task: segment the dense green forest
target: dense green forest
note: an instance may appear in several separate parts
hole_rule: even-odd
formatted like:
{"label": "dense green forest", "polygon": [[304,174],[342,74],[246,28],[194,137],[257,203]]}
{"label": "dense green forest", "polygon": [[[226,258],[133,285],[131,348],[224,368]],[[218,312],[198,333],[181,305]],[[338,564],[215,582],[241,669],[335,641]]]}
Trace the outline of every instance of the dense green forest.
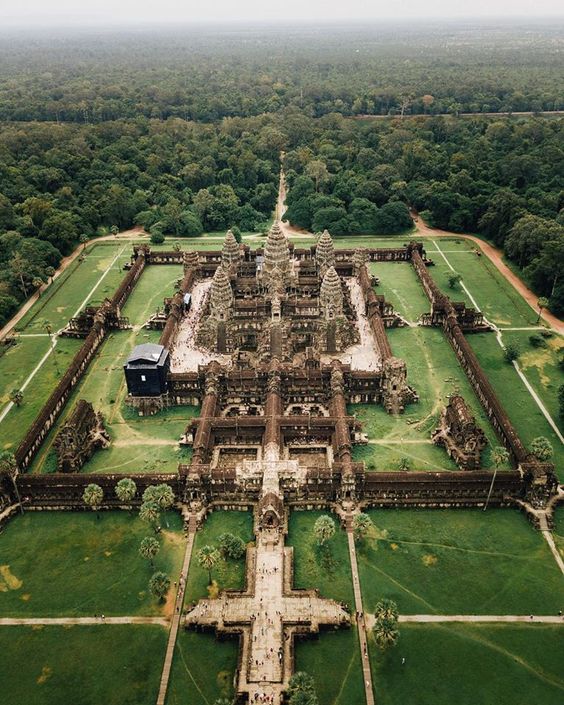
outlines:
{"label": "dense green forest", "polygon": [[383,122],[357,123],[333,115],[313,123],[307,142],[285,154],[284,163],[289,185],[287,218],[295,224],[316,231],[328,228],[333,234],[398,232],[411,224],[408,208],[415,208],[430,225],[455,232],[479,233],[505,249],[507,255],[522,269],[538,293],[550,298],[552,311],[564,313],[564,193],[563,119],[548,120],[540,118],[509,119],[467,118],[416,118]]}
{"label": "dense green forest", "polygon": [[[264,230],[276,202],[281,153],[289,187],[288,216],[293,223],[316,232],[327,227],[333,234],[384,234],[402,232],[413,226],[410,211],[415,208],[432,225],[457,232],[476,232],[500,245],[538,293],[549,298],[552,311],[564,314],[564,189],[563,118],[458,116],[463,111],[552,110],[564,107],[562,33],[557,23],[527,26],[466,23],[448,26],[313,27],[198,28],[160,31],[78,32],[54,35],[2,34],[0,44],[0,324],[4,323],[31,292],[50,277],[61,259],[80,241],[101,233],[142,224],[156,240],[165,233],[180,237],[237,226],[242,230]],[[397,115],[393,118],[357,120],[350,117],[365,113]]]}
{"label": "dense green forest", "polygon": [[295,107],[312,118],[335,112],[345,115],[421,114],[557,110],[564,109],[563,21],[528,21],[522,23],[468,21],[450,24],[432,22],[390,23],[362,26],[347,25],[205,26],[110,31],[0,33],[0,120],[47,120],[84,123],[142,116],[161,119],[172,117],[211,122],[229,116],[251,116]]}

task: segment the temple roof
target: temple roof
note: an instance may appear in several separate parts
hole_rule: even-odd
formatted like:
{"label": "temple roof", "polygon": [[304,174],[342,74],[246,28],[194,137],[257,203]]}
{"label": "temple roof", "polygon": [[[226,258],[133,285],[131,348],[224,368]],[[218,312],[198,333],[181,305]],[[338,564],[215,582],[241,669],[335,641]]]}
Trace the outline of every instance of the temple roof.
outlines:
{"label": "temple roof", "polygon": [[279,223],[275,222],[269,232],[264,250],[264,260],[263,271],[270,274],[274,269],[278,269],[283,277],[289,273],[290,269],[290,256],[288,244],[286,237],[280,227]]}
{"label": "temple roof", "polygon": [[317,266],[319,269],[322,276],[323,276],[328,268],[335,266],[335,257],[333,241],[328,230],[324,230],[317,243],[315,254],[315,258]]}
{"label": "temple roof", "polygon": [[332,308],[334,315],[341,315],[343,308],[343,293],[340,279],[333,265],[325,272],[320,289],[320,304],[324,310]]}
{"label": "temple roof", "polygon": [[224,314],[233,304],[233,293],[230,282],[222,264],[215,271],[210,290],[210,306],[212,315]]}
{"label": "temple roof", "polygon": [[228,229],[222,248],[222,265],[226,267],[240,260],[240,248],[232,231]]}

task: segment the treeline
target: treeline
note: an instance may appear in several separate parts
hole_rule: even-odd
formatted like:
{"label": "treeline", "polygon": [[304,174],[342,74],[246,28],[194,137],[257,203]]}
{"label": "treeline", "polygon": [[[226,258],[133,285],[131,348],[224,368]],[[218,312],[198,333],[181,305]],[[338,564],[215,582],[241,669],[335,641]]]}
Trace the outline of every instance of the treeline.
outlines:
{"label": "treeline", "polygon": [[303,127],[308,136],[286,152],[284,160],[289,186],[287,217],[296,224],[309,229],[320,230],[326,227],[335,234],[396,232],[410,224],[408,208],[415,208],[430,225],[456,232],[476,232],[505,248],[506,254],[521,268],[539,295],[549,297],[551,310],[560,315],[564,312],[564,182],[563,119],[490,119],[424,118],[387,122],[355,123],[338,116],[328,116]]}
{"label": "treeline", "polygon": [[94,123],[122,119],[178,117],[187,120],[214,122],[225,117],[261,115],[294,107],[313,118],[336,112],[344,116],[564,110],[564,73],[562,45],[562,22],[529,22],[526,27],[502,22],[450,24],[425,23],[366,26],[309,25],[216,28],[211,27],[126,31],[86,31],[63,34],[2,33],[0,45],[0,120]]}
{"label": "treeline", "polygon": [[172,119],[166,122],[141,119],[82,126],[49,124],[3,125],[0,134],[0,325],[12,315],[21,301],[51,276],[51,269],[80,241],[110,230],[121,230],[140,224],[155,232],[181,237],[198,235],[208,230],[223,230],[235,225],[242,230],[262,230],[272,213],[276,199],[279,173],[280,136],[265,117],[229,121],[217,126],[203,125]]}

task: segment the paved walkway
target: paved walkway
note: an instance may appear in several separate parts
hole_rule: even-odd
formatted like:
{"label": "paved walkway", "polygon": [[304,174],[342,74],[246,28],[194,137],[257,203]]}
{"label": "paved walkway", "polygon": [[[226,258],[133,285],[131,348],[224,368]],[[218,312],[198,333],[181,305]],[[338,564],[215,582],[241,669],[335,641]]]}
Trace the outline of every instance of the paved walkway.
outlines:
{"label": "paved walkway", "polygon": [[367,641],[367,626],[363,610],[362,597],[360,586],[356,554],[356,549],[352,529],[349,528],[347,533],[350,561],[353,580],[354,593],[357,616],[357,624],[361,653],[362,666],[366,700],[367,705],[374,705],[375,703]]}
{"label": "paved walkway", "polygon": [[173,615],[161,678],[157,700],[157,705],[164,705],[168,686],[173,659],[175,646],[182,613],[186,583],[195,538],[196,526],[195,516],[191,516],[189,523],[189,530],[186,548],[178,586]]}
{"label": "paved walkway", "polygon": [[95,625],[127,625],[131,624],[148,625],[154,624],[164,626],[168,626],[170,622],[168,618],[158,617],[122,616],[114,617],[95,617],[54,617],[50,618],[46,617],[28,618],[0,618],[0,627],[5,626],[33,626],[37,625],[48,626]]}
{"label": "paved walkway", "polygon": [[[400,615],[398,622],[403,623],[501,623],[553,624],[564,625],[564,616],[537,615],[448,615],[421,614],[417,615]],[[375,625],[375,617],[372,613],[366,616],[367,625],[371,628]]]}

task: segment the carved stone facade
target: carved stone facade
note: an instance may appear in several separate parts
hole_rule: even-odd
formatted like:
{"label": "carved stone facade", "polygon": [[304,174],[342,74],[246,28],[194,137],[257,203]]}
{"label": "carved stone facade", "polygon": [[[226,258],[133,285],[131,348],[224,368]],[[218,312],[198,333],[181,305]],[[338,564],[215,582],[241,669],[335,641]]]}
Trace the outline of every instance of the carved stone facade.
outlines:
{"label": "carved stone facade", "polygon": [[477,424],[475,419],[465,401],[460,395],[452,395],[447,405],[441,413],[440,426],[432,434],[433,443],[446,448],[448,454],[462,470],[475,470],[480,468],[481,452],[487,445],[487,440],[483,431]]}
{"label": "carved stone facade", "polygon": [[55,438],[54,445],[57,456],[57,471],[65,473],[78,472],[98,448],[106,448],[111,441],[104,427],[102,414],[95,412],[91,403],[81,399],[77,403],[72,413]]}

